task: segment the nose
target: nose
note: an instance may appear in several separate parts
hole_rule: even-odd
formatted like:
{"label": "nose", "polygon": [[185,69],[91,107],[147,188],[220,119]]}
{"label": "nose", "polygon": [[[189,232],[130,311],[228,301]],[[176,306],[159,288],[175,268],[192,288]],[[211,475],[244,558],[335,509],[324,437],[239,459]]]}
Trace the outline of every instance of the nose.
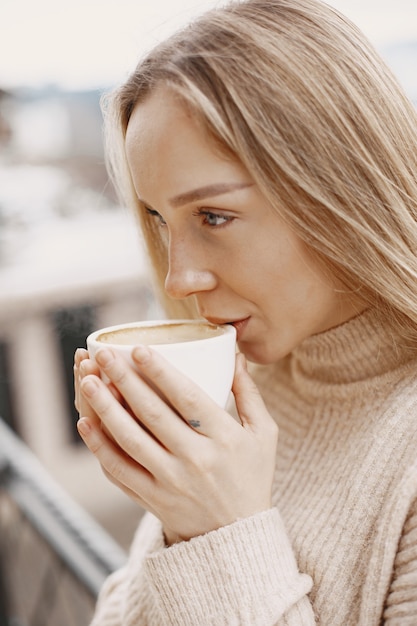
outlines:
{"label": "nose", "polygon": [[205,257],[204,250],[192,245],[187,245],[184,239],[175,242],[171,241],[169,245],[168,262],[168,272],[165,281],[165,290],[168,296],[177,299],[182,299],[200,292],[213,290],[216,285],[216,279],[215,275],[209,268]]}

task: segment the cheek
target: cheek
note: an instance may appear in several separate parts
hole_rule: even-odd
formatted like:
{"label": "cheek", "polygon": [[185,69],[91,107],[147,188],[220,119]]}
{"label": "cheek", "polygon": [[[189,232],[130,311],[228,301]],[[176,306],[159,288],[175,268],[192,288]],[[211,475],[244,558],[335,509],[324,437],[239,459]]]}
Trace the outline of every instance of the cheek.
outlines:
{"label": "cheek", "polygon": [[310,308],[315,309],[328,300],[329,293],[331,288],[323,273],[318,267],[316,261],[301,242],[297,241],[287,240],[287,244],[283,251],[275,259],[275,286],[288,305],[294,309],[293,313],[299,311],[303,312],[308,316],[310,312]]}
{"label": "cheek", "polygon": [[287,282],[286,294],[288,299],[288,302],[293,304],[295,310],[308,312],[309,308],[315,309],[320,302],[321,302],[322,290],[318,284],[314,282],[310,276],[304,277],[297,278],[292,281]]}

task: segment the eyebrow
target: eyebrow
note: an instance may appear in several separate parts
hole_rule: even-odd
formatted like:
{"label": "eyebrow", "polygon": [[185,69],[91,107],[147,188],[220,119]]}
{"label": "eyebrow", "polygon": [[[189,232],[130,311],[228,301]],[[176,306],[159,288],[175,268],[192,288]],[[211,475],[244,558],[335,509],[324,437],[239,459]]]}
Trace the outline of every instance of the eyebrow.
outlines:
{"label": "eyebrow", "polygon": [[179,194],[169,200],[169,202],[173,208],[177,208],[186,204],[207,198],[213,197],[248,187],[253,186],[253,183],[244,182],[240,183],[218,183],[205,186]]}

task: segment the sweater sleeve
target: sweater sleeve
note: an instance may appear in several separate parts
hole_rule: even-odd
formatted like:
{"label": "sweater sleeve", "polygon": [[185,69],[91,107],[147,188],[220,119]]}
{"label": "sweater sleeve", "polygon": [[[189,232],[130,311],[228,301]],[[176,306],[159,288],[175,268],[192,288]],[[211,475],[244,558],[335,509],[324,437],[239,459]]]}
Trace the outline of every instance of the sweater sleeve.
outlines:
{"label": "sweater sleeve", "polygon": [[411,508],[403,531],[395,561],[393,577],[391,583],[389,593],[386,601],[384,615],[384,626],[415,626],[417,623],[417,499]]}
{"label": "sweater sleeve", "polygon": [[163,543],[162,529],[158,520],[151,515],[145,515],[133,542],[128,564],[109,578],[102,589],[91,626],[205,626],[312,626],[316,623],[308,597],[312,584],[310,577],[299,573],[292,549],[277,509],[271,509],[207,534],[166,548]]}
{"label": "sweater sleeve", "polygon": [[144,560],[148,554],[157,552],[165,549],[164,541],[160,523],[155,517],[145,513],[136,533],[132,544],[128,561],[124,567],[110,575],[105,582],[100,592],[96,606],[94,616],[90,626],[127,626],[133,624],[137,626],[145,626],[159,623],[155,617],[155,606],[152,600],[148,582],[144,576],[143,567]]}
{"label": "sweater sleeve", "polygon": [[220,626],[312,626],[316,623],[308,597],[312,582],[309,576],[300,574],[278,510],[272,509],[198,537],[169,547],[163,547],[162,529],[158,520],[147,514],[135,538],[127,567],[111,576],[101,592],[92,626]]}
{"label": "sweater sleeve", "polygon": [[[316,623],[307,597],[312,585],[310,577],[299,573],[295,558],[278,510],[274,508],[224,527],[152,555],[146,559],[145,567],[155,599],[159,607],[161,624],[180,626],[221,626],[273,626],[279,623],[289,625],[308,626]],[[295,617],[291,619],[291,611]]]}

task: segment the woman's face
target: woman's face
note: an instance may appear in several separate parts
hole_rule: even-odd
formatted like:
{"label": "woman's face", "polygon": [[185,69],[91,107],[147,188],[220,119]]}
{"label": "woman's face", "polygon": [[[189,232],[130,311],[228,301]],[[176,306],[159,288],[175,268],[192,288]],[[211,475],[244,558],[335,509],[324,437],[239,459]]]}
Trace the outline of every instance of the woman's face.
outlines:
{"label": "woman's face", "polygon": [[128,161],[138,197],[159,225],[167,244],[169,267],[165,285],[167,294],[173,298],[195,297],[200,315],[215,324],[232,323],[237,329],[239,349],[252,361],[265,364],[274,362],[286,355],[306,338],[340,324],[359,312],[358,305],[321,271],[306,246],[271,207],[240,162],[227,157],[218,151],[199,124],[168,90],[160,88],[135,108],[127,129],[126,145]]}

